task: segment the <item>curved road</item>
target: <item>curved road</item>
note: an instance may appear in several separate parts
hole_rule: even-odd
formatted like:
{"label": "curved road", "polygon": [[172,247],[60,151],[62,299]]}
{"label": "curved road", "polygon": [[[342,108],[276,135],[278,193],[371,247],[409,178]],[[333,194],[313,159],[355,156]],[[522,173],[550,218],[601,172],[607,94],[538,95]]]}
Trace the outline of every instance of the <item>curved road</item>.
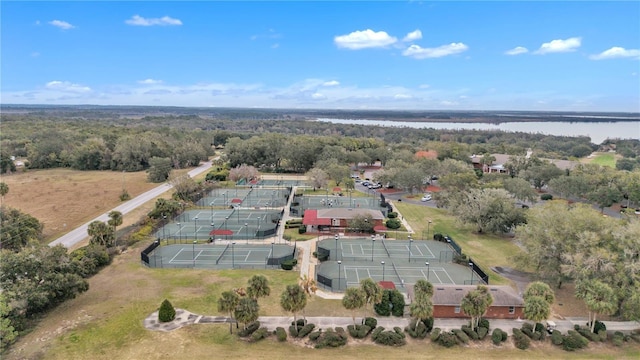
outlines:
{"label": "curved road", "polygon": [[[165,183],[138,196],[91,220],[50,243],[49,246],[55,246],[61,244],[66,248],[70,248],[87,238],[88,236],[87,230],[90,223],[97,220],[105,222],[109,220],[108,213],[113,210],[120,211],[123,215],[128,213],[145,203],[153,199],[174,187],[168,183]],[[192,178],[206,171],[212,166],[212,162],[209,161],[188,172],[188,175]]]}

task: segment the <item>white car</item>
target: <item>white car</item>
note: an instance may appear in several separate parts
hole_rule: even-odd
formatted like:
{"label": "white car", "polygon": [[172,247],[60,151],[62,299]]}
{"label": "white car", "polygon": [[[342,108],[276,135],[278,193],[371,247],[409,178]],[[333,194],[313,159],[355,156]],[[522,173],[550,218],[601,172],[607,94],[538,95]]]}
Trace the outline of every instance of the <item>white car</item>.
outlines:
{"label": "white car", "polygon": [[430,194],[424,194],[424,195],[421,199],[422,202],[424,202],[432,200],[432,195]]}

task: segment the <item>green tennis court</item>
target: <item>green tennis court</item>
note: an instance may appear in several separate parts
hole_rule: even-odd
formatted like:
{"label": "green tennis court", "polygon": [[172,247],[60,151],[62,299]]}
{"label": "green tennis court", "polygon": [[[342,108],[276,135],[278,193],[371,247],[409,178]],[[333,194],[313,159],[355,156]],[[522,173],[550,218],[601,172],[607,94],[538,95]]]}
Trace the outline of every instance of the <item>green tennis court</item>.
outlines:
{"label": "green tennis court", "polygon": [[318,248],[329,252],[329,260],[356,261],[371,262],[385,260],[391,258],[408,262],[422,262],[426,261],[449,262],[453,259],[453,250],[445,243],[428,240],[394,240],[388,239],[384,240],[380,235],[367,238],[338,238],[322,240],[318,244]]}
{"label": "green tennis court", "polygon": [[232,189],[217,189],[212,191],[197,202],[197,205],[201,207],[221,207],[226,208],[231,207],[256,208],[277,208],[285,206],[291,192],[290,188],[281,188],[277,189],[269,188],[237,188]]}
{"label": "green tennis court", "polygon": [[181,244],[162,246],[157,247],[149,257],[149,266],[167,268],[209,268],[213,269],[236,268],[274,268],[279,267],[280,262],[293,257],[296,249],[288,245],[278,244],[253,244],[247,245],[229,241],[217,241],[211,244],[193,244],[189,245]]}

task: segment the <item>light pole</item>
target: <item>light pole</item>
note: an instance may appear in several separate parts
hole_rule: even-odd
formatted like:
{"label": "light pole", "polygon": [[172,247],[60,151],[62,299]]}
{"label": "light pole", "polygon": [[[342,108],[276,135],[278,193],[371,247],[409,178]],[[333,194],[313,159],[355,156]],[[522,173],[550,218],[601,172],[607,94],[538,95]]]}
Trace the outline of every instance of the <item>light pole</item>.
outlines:
{"label": "light pole", "polygon": [[470,262],[468,263],[470,268],[471,274],[471,285],[473,285],[473,264],[474,263]]}
{"label": "light pole", "polygon": [[192,247],[193,255],[193,266],[195,269],[195,244],[198,242],[195,240],[194,239]]}
{"label": "light pole", "polygon": [[275,242],[271,242],[271,258],[274,258],[274,246]]}
{"label": "light pole", "polygon": [[214,211],[213,210],[214,203],[213,200],[210,204],[211,214],[211,219],[213,222],[213,215]]}
{"label": "light pole", "polygon": [[338,286],[337,290],[340,291],[341,287],[341,261],[337,261],[339,269],[338,276]]}
{"label": "light pole", "polygon": [[429,239],[430,226],[432,222],[430,219],[428,222],[427,238],[428,241]]}
{"label": "light pole", "polygon": [[245,222],[245,227],[246,241],[248,245],[249,236],[248,235],[248,223]]}
{"label": "light pole", "polygon": [[165,236],[165,231],[166,219],[166,215],[163,214],[163,227],[162,225],[163,239],[167,238]]}
{"label": "light pole", "polygon": [[197,224],[198,216],[195,216],[194,219],[194,227],[195,239],[197,242]]}
{"label": "light pole", "polygon": [[429,264],[430,266],[429,262],[425,262],[425,264],[427,267],[427,279],[429,282]]}
{"label": "light pole", "polygon": [[371,260],[373,263],[374,259],[373,261],[374,253],[375,241],[375,237],[376,236],[372,235],[371,234],[372,246]]}
{"label": "light pole", "polygon": [[235,260],[234,251],[234,247],[236,243],[234,242],[232,242],[232,247],[231,245],[232,251],[232,269],[236,268],[235,267],[234,260]]}
{"label": "light pole", "polygon": [[385,262],[383,261],[381,261],[381,263],[383,271],[383,281],[385,281]]}
{"label": "light pole", "polygon": [[210,242],[214,242],[213,241],[215,237],[215,231],[214,233],[215,227],[215,225],[212,221],[211,225],[210,240]]}
{"label": "light pole", "polygon": [[226,190],[223,194],[225,200],[224,205],[226,209],[227,206],[227,192]]}
{"label": "light pole", "polygon": [[177,224],[179,228],[179,234],[180,244],[182,240],[181,233],[181,223],[179,222],[177,222]]}
{"label": "light pole", "polygon": [[413,241],[411,235],[408,235],[409,243],[409,262],[411,262],[412,243]]}
{"label": "light pole", "polygon": [[339,238],[338,234],[335,234],[334,236],[335,242],[336,246],[335,244],[336,254],[336,261],[338,258],[338,238]]}

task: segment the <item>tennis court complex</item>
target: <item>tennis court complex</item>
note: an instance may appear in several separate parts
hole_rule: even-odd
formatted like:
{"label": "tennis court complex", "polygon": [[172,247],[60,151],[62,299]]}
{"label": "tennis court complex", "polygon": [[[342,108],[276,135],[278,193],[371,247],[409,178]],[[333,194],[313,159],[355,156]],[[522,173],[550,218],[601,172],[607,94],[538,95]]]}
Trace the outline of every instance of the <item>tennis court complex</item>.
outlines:
{"label": "tennis court complex", "polygon": [[229,240],[259,240],[275,235],[283,214],[282,210],[261,210],[237,208],[236,209],[212,209],[189,210],[174,219],[169,220],[156,232],[155,237],[169,242],[178,243],[188,240],[214,240],[218,239]]}
{"label": "tennis court complex", "polygon": [[227,208],[232,207],[255,208],[279,208],[285,205],[291,192],[291,188],[255,188],[237,187],[232,189],[217,189],[212,191],[197,202],[197,205],[201,207],[220,207]]}
{"label": "tennis court complex", "polygon": [[427,240],[382,240],[381,236],[369,238],[343,238],[337,237],[318,242],[317,255],[328,255],[328,260],[317,266],[316,271],[318,284],[333,291],[344,291],[347,287],[358,286],[362,279],[370,278],[377,282],[382,281],[392,281],[398,290],[404,291],[420,279],[426,279],[435,285],[440,284],[477,284],[483,282],[471,267],[453,263],[454,250],[446,243]]}
{"label": "tennis court complex", "polygon": [[162,246],[156,247],[148,257],[150,267],[167,268],[207,268],[214,269],[247,268],[263,269],[268,268],[278,268],[281,262],[294,257],[296,248],[291,246],[279,244],[253,244],[247,245],[229,241],[224,241],[219,243],[209,244],[193,244],[189,245],[181,244]]}

